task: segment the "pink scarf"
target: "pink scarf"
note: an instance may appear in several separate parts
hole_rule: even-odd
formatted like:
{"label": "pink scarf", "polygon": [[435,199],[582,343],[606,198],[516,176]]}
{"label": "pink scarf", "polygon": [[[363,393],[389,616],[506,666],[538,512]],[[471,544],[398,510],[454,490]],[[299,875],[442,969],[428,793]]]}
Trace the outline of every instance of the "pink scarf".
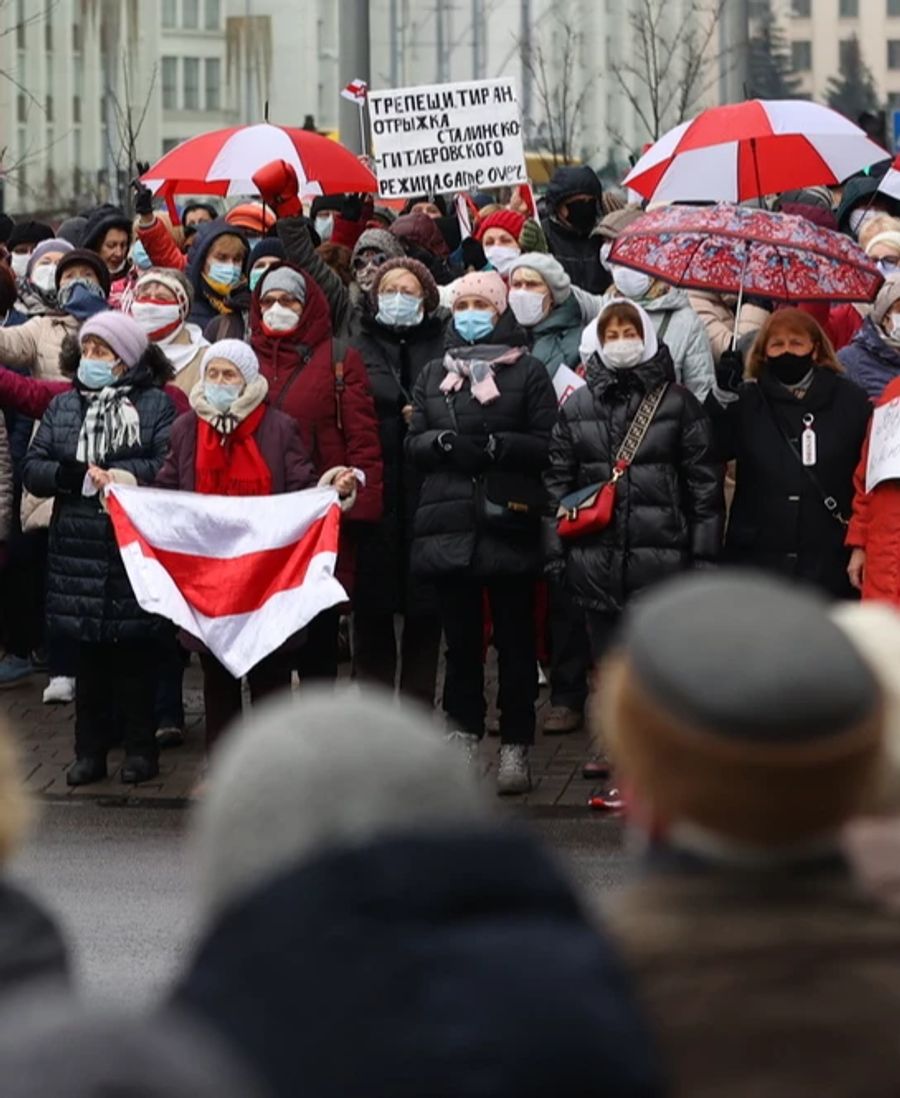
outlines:
{"label": "pink scarf", "polygon": [[439,387],[441,392],[445,394],[455,393],[461,390],[466,379],[470,380],[472,396],[482,405],[488,404],[500,397],[500,392],[495,381],[494,375],[496,366],[514,363],[526,352],[524,348],[498,345],[492,349],[498,352],[493,358],[484,359],[485,347],[472,348],[478,352],[478,358],[467,348],[457,349],[456,353],[449,351],[445,354],[443,365],[447,372]]}

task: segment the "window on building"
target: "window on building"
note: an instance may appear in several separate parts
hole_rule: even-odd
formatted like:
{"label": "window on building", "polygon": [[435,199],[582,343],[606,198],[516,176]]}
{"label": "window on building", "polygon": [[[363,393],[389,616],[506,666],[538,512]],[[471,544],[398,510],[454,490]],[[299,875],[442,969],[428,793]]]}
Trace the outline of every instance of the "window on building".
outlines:
{"label": "window on building", "polygon": [[53,51],[53,25],[49,11],[45,14],[44,27],[44,41],[45,49],[48,53]]}
{"label": "window on building", "polygon": [[220,0],[205,0],[205,28],[208,30],[219,30],[221,19],[221,7]]}
{"label": "window on building", "polygon": [[221,109],[221,63],[219,59],[211,58],[205,60],[205,108],[209,111],[217,111]]}
{"label": "window on building", "polygon": [[900,0],[887,0],[887,16],[900,16]]}
{"label": "window on building", "polygon": [[163,0],[162,5],[162,26],[165,28],[172,28],[177,26],[177,0]]}
{"label": "window on building", "polygon": [[188,29],[196,29],[199,25],[199,0],[183,0],[182,5],[182,26]]}
{"label": "window on building", "polygon": [[900,110],[900,92],[890,92],[887,96],[887,110],[890,112]]}
{"label": "window on building", "polygon": [[72,28],[72,51],[79,54],[82,50],[82,29],[80,23],[73,23]]}
{"label": "window on building", "polygon": [[177,59],[173,57],[163,57],[161,62],[162,84],[162,103],[163,109],[177,109]]}
{"label": "window on building", "polygon": [[900,40],[893,39],[887,41],[887,67],[893,70],[900,69]]}
{"label": "window on building", "polygon": [[17,120],[19,123],[23,123],[27,121],[27,99],[25,93],[19,93],[17,96]]}
{"label": "window on building", "polygon": [[163,154],[170,152],[180,144],[182,143],[182,139],[178,138],[167,138],[163,140],[162,147]]}
{"label": "window on building", "polygon": [[838,44],[838,61],[839,73],[845,74],[852,65],[854,60],[854,50],[858,51],[858,44],[856,40],[852,38],[840,40]]}
{"label": "window on building", "polygon": [[52,123],[54,120],[54,103],[52,94],[47,94],[45,98],[45,109],[46,119],[48,123]]}
{"label": "window on building", "polygon": [[80,95],[74,95],[72,101],[72,119],[74,124],[80,124],[82,121],[82,101]]}
{"label": "window on building", "polygon": [[791,14],[796,18],[809,18],[811,15],[811,0],[792,0],[791,7]]}
{"label": "window on building", "polygon": [[838,7],[838,14],[840,18],[856,18],[859,14],[859,7],[858,0],[839,0]]}
{"label": "window on building", "polygon": [[196,110],[200,109],[199,94],[199,81],[200,59],[196,58],[184,58],[183,63],[184,67],[183,72],[184,83],[183,94],[183,104],[185,110]]}
{"label": "window on building", "polygon": [[812,45],[810,41],[802,40],[791,42],[791,67],[794,72],[805,72],[811,70],[812,66]]}

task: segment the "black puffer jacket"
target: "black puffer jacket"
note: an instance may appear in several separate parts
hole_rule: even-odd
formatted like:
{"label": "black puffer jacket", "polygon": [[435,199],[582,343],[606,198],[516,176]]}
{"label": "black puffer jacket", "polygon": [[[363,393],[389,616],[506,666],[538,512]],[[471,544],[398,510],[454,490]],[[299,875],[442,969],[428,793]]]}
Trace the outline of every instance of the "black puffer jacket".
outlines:
{"label": "black puffer jacket", "polygon": [[759,381],[742,384],[736,400],[722,407],[711,393],[706,405],[713,417],[717,445],[722,460],[737,459],[735,496],[730,515],[725,550],[726,560],[785,574],[814,585],[835,597],[856,597],[846,575],[850,551],[844,546],[845,529],[825,508],[822,497],[778,428],[775,416],[798,450],[804,417],[812,414],[818,460],[812,471],[824,490],[836,499],[843,515],[850,517],[853,494],[853,476],[867,432],[871,405],[864,391],[850,381],[828,369],[816,368],[810,388],[800,401],[765,370]]}
{"label": "black puffer jacket", "polygon": [[[541,564],[540,529],[511,535],[486,529],[476,518],[475,479],[457,470],[437,444],[437,438],[444,430],[485,439],[493,434],[497,444],[493,467],[531,478],[538,487],[546,464],[550,432],[556,417],[557,400],[544,365],[525,352],[513,363],[498,366],[494,377],[501,396],[484,406],[472,397],[468,381],[452,398],[454,415],[440,385],[446,374],[442,358],[427,365],[414,390],[414,414],[406,442],[407,455],[425,476],[415,517],[412,568],[414,575],[429,577],[463,573],[483,577],[536,574]],[[489,343],[523,348],[527,338],[509,310],[500,317]],[[459,345],[459,337],[452,325],[448,330],[448,345]]]}
{"label": "black puffer jacket", "polygon": [[409,569],[414,517],[416,511],[421,477],[404,459],[404,443],[408,428],[401,409],[413,402],[413,390],[425,366],[443,354],[447,316],[444,312],[427,317],[416,327],[409,329],[390,328],[379,323],[367,312],[361,316],[361,331],[351,342],[364,361],[378,417],[383,463],[383,515],[381,521],[362,530],[357,541],[357,576],[354,594],[354,607],[372,612],[404,612],[408,606],[420,611],[427,596],[419,584],[411,587]]}
{"label": "black puffer jacket", "polygon": [[609,480],[616,456],[644,396],[668,379],[669,386],[629,470],[619,482],[613,520],[602,532],[563,542],[557,537],[555,518],[546,521],[550,562],[565,561],[565,580],[576,602],[605,614],[618,614],[635,593],[697,563],[714,561],[719,554],[724,522],[723,469],[714,456],[711,423],[694,396],[675,382],[670,353],[663,345],[653,359],[632,369],[611,371],[596,360],[589,364],[589,384],[566,400],[553,435],[545,484],[554,504],[578,489]]}
{"label": "black puffer jacket", "polygon": [[561,167],[554,173],[547,190],[546,199],[551,215],[541,223],[550,251],[568,273],[574,285],[594,294],[604,293],[612,281],[611,275],[600,263],[599,250],[603,240],[597,236],[581,234],[561,222],[557,214],[560,205],[576,194],[588,194],[600,200],[602,189],[598,178],[590,167]]}
{"label": "black puffer jacket", "polygon": [[[39,497],[56,497],[49,533],[48,580],[46,608],[50,632],[89,643],[142,640],[164,628],[161,619],[149,616],[138,606],[122,563],[109,518],[101,506],[99,496],[85,497],[78,493],[62,493],[56,482],[61,462],[75,461],[78,439],[88,404],[76,381],[76,387],[54,398],[40,423],[25,460],[24,483],[28,490]],[[132,386],[130,398],[140,417],[140,443],[134,448],[109,453],[102,467],[130,472],[142,484],[151,484],[163,463],[175,412],[172,402],[158,387],[149,362],[156,363],[156,350],[152,345],[147,354],[122,380]]]}

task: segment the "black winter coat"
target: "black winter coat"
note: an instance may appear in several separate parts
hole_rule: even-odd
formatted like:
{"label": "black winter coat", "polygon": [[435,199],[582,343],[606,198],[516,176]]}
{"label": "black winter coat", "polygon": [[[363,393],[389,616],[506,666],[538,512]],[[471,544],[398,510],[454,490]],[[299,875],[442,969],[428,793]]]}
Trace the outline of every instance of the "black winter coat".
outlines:
{"label": "black winter coat", "polygon": [[[55,397],[44,415],[25,459],[24,484],[37,497],[56,497],[49,531],[47,605],[48,629],[54,634],[89,643],[147,640],[165,627],[161,619],[146,614],[138,605],[125,572],[109,518],[101,506],[99,494],[91,497],[61,492],[56,480],[61,461],[75,461],[78,439],[88,404],[76,382],[76,387]],[[130,398],[140,417],[140,442],[135,448],[109,453],[102,467],[129,471],[141,484],[151,484],[162,466],[175,413],[174,406],[164,392],[154,386],[151,372],[141,363],[127,376],[132,388]]]}
{"label": "black winter coat", "polygon": [[[498,366],[494,377],[501,396],[484,406],[471,395],[469,381],[449,399],[439,390],[446,373],[442,358],[430,363],[422,373],[414,391],[414,412],[406,442],[407,456],[424,475],[414,525],[412,572],[422,578],[465,573],[479,578],[535,574],[540,570],[542,556],[539,525],[524,533],[501,533],[484,527],[476,512],[476,479],[458,470],[436,442],[445,430],[486,440],[492,434],[497,442],[493,468],[525,476],[539,486],[547,460],[550,433],[556,418],[557,400],[544,364],[525,352],[513,363]],[[527,337],[508,310],[500,317],[489,342],[523,348]],[[459,345],[459,336],[451,326],[447,337],[448,345]]]}
{"label": "black winter coat", "polygon": [[825,508],[822,496],[778,429],[773,414],[799,450],[804,416],[813,415],[818,459],[812,471],[825,490],[836,499],[844,517],[850,517],[853,492],[853,476],[866,435],[871,407],[864,391],[845,378],[827,369],[816,367],[811,387],[800,400],[765,371],[759,381],[742,384],[736,400],[722,407],[711,393],[706,405],[713,418],[718,454],[724,460],[736,459],[736,488],[726,537],[725,560],[781,573],[815,585],[834,597],[856,597],[845,573],[850,554],[844,545],[845,529]]}
{"label": "black winter coat", "polygon": [[174,994],[176,1005],[203,1019],[261,1078],[273,1098],[525,1098],[614,1096],[618,1098],[650,1098],[663,1093],[658,1058],[613,948],[580,907],[565,878],[531,838],[492,829],[385,838],[368,845],[334,850],[285,872],[227,906],[205,936]]}
{"label": "black winter coat", "polygon": [[429,600],[423,584],[411,584],[410,563],[414,518],[417,507],[421,476],[405,459],[404,452],[407,425],[402,413],[403,406],[413,404],[413,390],[425,366],[442,355],[448,318],[443,312],[425,318],[422,323],[411,329],[398,329],[380,325],[368,311],[361,316],[361,331],[349,344],[358,350],[365,365],[378,419],[383,462],[383,516],[380,522],[361,529],[357,542],[357,564],[354,608],[371,612],[405,612],[408,608],[421,612]]}
{"label": "black winter coat", "polygon": [[668,379],[668,388],[629,470],[618,483],[613,520],[604,531],[564,542],[557,537],[555,518],[546,520],[550,561],[565,560],[565,581],[576,602],[590,609],[610,615],[618,614],[635,593],[696,564],[714,561],[719,554],[724,523],[723,468],[714,455],[711,423],[694,396],[675,382],[670,352],[663,345],[653,359],[632,369],[612,371],[595,361],[589,365],[589,384],[570,396],[563,406],[551,442],[550,467],[543,479],[554,504],[577,489],[609,481],[617,454],[644,396]]}
{"label": "black winter coat", "polygon": [[612,276],[601,264],[599,254],[603,239],[597,236],[582,236],[553,217],[549,217],[541,223],[551,253],[568,273],[574,285],[593,294],[603,294],[612,283]]}

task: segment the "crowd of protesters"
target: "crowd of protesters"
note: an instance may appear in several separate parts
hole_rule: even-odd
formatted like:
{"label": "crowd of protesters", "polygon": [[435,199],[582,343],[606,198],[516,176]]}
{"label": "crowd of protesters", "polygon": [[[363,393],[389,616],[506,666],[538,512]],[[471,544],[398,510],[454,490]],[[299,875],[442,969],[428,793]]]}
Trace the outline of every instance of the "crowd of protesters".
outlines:
{"label": "crowd of protesters", "polygon": [[[888,1097],[896,1092],[900,922],[841,845],[847,825],[899,809],[900,619],[881,604],[900,604],[900,498],[895,479],[867,487],[872,412],[900,395],[900,211],[867,178],[768,198],[769,205],[852,236],[885,279],[872,304],[793,303],[686,290],[609,260],[612,243],[644,213],[585,166],[559,169],[535,209],[528,190],[467,195],[471,233],[443,195],[421,196],[395,211],[358,195],[319,196],[301,213],[289,188],[229,207],[201,195],[172,220],[137,186],[133,214],[104,205],[61,224],[0,221],[0,689],[47,674],[46,704],[75,704],[73,787],[105,779],[109,749],[123,743],[122,782],[141,783],[157,775],[159,752],[184,743],[183,671],[195,654],[202,672],[209,773],[195,824],[197,938],[170,992],[142,1019],[73,1009],[65,945],[51,919],[10,881],[0,879],[0,1009],[28,985],[0,1030],[0,1069],[6,1094],[328,1096],[748,1095]],[[337,573],[349,600],[300,627],[246,675],[250,701],[284,697],[241,718],[243,685],[201,641],[137,605],[103,500],[111,483],[247,498],[332,485],[342,508]],[[598,750],[586,773],[617,772],[641,871],[597,920],[536,840],[493,816],[474,775],[488,719],[484,669],[489,646],[497,656],[500,794],[527,794],[540,674],[550,679],[544,734],[567,734],[590,722]],[[10,856],[26,816],[9,744],[0,733],[0,861]],[[362,693],[336,692],[345,622],[348,661]],[[443,650],[443,698],[434,706]]]}
{"label": "crowd of protesters", "polygon": [[[347,640],[353,675],[433,705],[443,646],[446,731],[471,761],[486,731],[485,662],[489,645],[497,651],[500,793],[528,792],[539,677],[550,678],[544,733],[566,734],[582,727],[593,665],[605,652],[624,609],[636,595],[676,573],[732,564],[759,567],[840,598],[898,596],[892,482],[865,493],[866,441],[873,404],[894,398],[900,375],[900,225],[893,202],[858,180],[770,197],[770,206],[853,236],[885,277],[873,305],[803,304],[690,292],[610,260],[611,245],[643,212],[585,166],[558,169],[536,208],[529,189],[469,195],[467,228],[445,195],[422,196],[396,211],[358,195],[320,196],[302,213],[289,177],[262,198],[226,207],[217,199],[189,202],[175,223],[138,184],[133,216],[106,204],[60,225],[4,220],[0,287],[0,596],[2,600],[0,687],[13,687],[46,670],[45,703],[75,703],[74,786],[104,778],[110,745],[125,742],[124,782],[142,782],[158,773],[158,751],[184,742],[183,673],[194,651],[202,667],[208,749],[241,709],[241,683],[194,638],[138,608],[116,547],[101,490],[115,482],[222,495],[267,495],[332,483],[343,502],[337,574],[350,601],[317,616],[247,675],[252,699],[289,689],[292,681],[334,681]],[[613,503],[605,522],[590,522],[612,485]],[[813,429],[816,458],[801,461],[801,441]],[[586,773],[604,772],[603,759],[587,762]]]}

